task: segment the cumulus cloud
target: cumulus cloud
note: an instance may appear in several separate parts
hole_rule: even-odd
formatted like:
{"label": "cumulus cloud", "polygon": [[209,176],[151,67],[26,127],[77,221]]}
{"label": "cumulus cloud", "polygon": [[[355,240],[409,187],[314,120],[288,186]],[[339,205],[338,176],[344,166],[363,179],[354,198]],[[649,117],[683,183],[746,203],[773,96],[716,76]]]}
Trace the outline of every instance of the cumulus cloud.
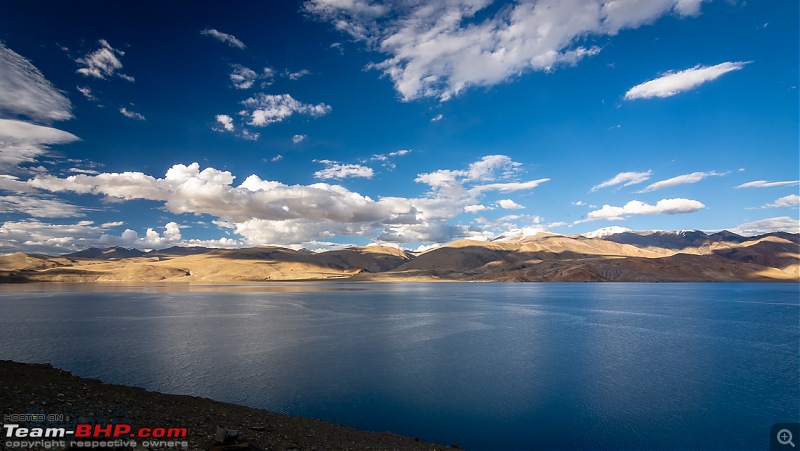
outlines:
{"label": "cumulus cloud", "polygon": [[63,144],[78,141],[78,137],[70,133],[57,129],[16,120],[0,119],[0,170],[10,170],[22,163],[34,162],[39,157],[48,153],[49,145]]}
{"label": "cumulus cloud", "polygon": [[107,229],[120,226],[121,222],[104,223],[98,226],[92,221],[81,221],[70,224],[53,224],[34,219],[19,221],[7,221],[0,225],[0,252],[15,252],[21,250],[28,252],[40,252],[54,254],[72,252],[92,247],[107,247],[112,246],[135,247],[141,249],[163,248],[175,245],[190,246],[225,247],[242,247],[242,242],[229,238],[214,240],[187,239],[181,234],[179,225],[174,222],[166,223],[161,233],[155,228],[147,228],[143,235],[131,229],[126,229],[119,235],[109,234]]}
{"label": "cumulus cloud", "polygon": [[629,202],[622,207],[605,205],[600,209],[588,213],[586,219],[574,222],[579,223],[598,220],[623,220],[626,216],[641,215],[653,215],[666,214],[670,215],[688,213],[692,213],[706,207],[699,201],[680,198],[673,199],[663,199],[652,205],[640,201],[634,200]]}
{"label": "cumulus cloud", "polygon": [[559,66],[576,64],[583,58],[597,54],[601,48],[584,44],[587,36],[613,36],[623,29],[637,28],[670,13],[680,16],[691,16],[699,13],[700,0],[603,1],[593,0],[571,0],[514,1],[502,8],[492,8],[492,0],[457,0],[426,2],[416,1],[407,2],[352,0],[307,0],[304,6],[307,11],[389,57],[368,67],[380,70],[393,81],[397,91],[405,101],[423,97],[435,97],[444,101],[470,87],[496,85],[530,71],[551,71]]}
{"label": "cumulus cloud", "polygon": [[708,172],[697,172],[681,175],[664,180],[656,182],[637,192],[644,193],[672,187],[684,184],[691,184],[696,183],[710,176],[723,176],[729,173],[719,173],[715,171],[710,171]]}
{"label": "cumulus cloud", "polygon": [[[103,79],[107,77],[112,76],[123,66],[118,56],[124,56],[125,52],[113,48],[105,39],[99,39],[101,47],[83,57],[75,61],[81,66],[76,72],[83,75]],[[117,73],[118,76],[128,81],[134,82],[134,78],[125,74]]]}
{"label": "cumulus cloud", "polygon": [[618,174],[612,178],[592,187],[591,192],[597,191],[597,190],[621,184],[624,186],[629,186],[641,183],[649,179],[652,174],[651,170],[644,172],[623,172]]}
{"label": "cumulus cloud", "polygon": [[698,65],[692,68],[676,72],[671,71],[664,74],[660,77],[643,83],[633,87],[624,95],[626,100],[669,97],[695,88],[707,82],[712,81],[729,72],[742,69],[748,62],[726,62],[712,66],[704,66]]}
{"label": "cumulus cloud", "polygon": [[274,76],[274,71],[272,68],[266,67],[259,73],[252,69],[238,64],[233,64],[233,69],[229,76],[231,82],[236,89],[241,89],[243,90],[252,88],[257,80],[265,80],[262,85],[270,85]]}
{"label": "cumulus cloud", "polygon": [[373,168],[357,164],[343,164],[338,162],[327,160],[317,160],[317,162],[327,165],[327,167],[314,173],[315,178],[322,179],[334,179],[357,178],[372,178],[374,174]]}
{"label": "cumulus cloud", "polygon": [[499,200],[498,203],[502,209],[524,209],[525,207],[521,205],[517,204],[517,203],[510,199],[502,199],[504,200]]}
{"label": "cumulus cloud", "polygon": [[233,118],[230,116],[222,114],[214,116],[216,121],[222,128],[215,128],[215,130],[220,131],[224,131],[233,132],[235,128],[233,122]]}
{"label": "cumulus cloud", "polygon": [[245,44],[234,36],[230,34],[224,33],[217,30],[216,29],[206,28],[199,33],[205,36],[209,36],[219,41],[240,49],[246,48]]}
{"label": "cumulus cloud", "polygon": [[[232,232],[242,236],[242,245],[293,244],[315,240],[328,241],[335,236],[368,236],[384,242],[446,242],[457,238],[485,234],[480,227],[448,224],[450,220],[463,213],[466,206],[478,204],[485,191],[507,189],[529,189],[547,179],[526,182],[512,180],[518,173],[518,165],[507,157],[487,156],[463,170],[440,170],[433,173],[455,173],[454,178],[447,184],[436,183],[425,174],[420,174],[418,182],[429,180],[430,191],[418,198],[382,197],[376,200],[335,184],[288,185],[251,175],[235,186],[233,173],[212,168],[201,169],[199,164],[175,165],[161,179],[139,172],[103,173],[95,175],[79,174],[61,178],[43,173],[28,181],[30,187],[56,193],[64,192],[103,196],[116,202],[143,199],[161,203],[166,211],[175,214],[212,215],[221,224],[227,224]],[[330,167],[340,163],[322,162]],[[483,179],[496,181],[487,185]]]}
{"label": "cumulus cloud", "polygon": [[437,122],[443,119],[443,114],[437,114],[437,115],[432,118],[431,117],[431,122]]}
{"label": "cumulus cloud", "polygon": [[295,144],[297,144],[305,140],[307,137],[306,135],[298,134],[297,134],[292,137],[292,142]]}
{"label": "cumulus cloud", "polygon": [[765,188],[783,186],[791,186],[800,185],[800,180],[790,181],[779,181],[773,182],[762,180],[758,180],[745,183],[738,186],[735,188]]}
{"label": "cumulus cloud", "polygon": [[796,219],[787,216],[762,219],[750,222],[728,229],[732,232],[745,236],[753,236],[768,233],[779,232],[800,233],[800,221]]}
{"label": "cumulus cloud", "polygon": [[476,213],[481,211],[490,210],[492,209],[484,205],[479,204],[475,204],[473,205],[468,205],[464,207],[464,211],[468,213]]}
{"label": "cumulus cloud", "polygon": [[48,124],[52,122],[71,119],[73,116],[69,100],[56,89],[31,62],[0,43],[0,114],[15,118],[20,117],[39,123]]}
{"label": "cumulus cloud", "polygon": [[146,120],[145,116],[137,112],[132,111],[128,110],[124,107],[121,107],[119,110],[121,114],[128,118],[142,121]]}
{"label": "cumulus cloud", "polygon": [[800,196],[793,194],[779,198],[774,202],[763,205],[762,208],[771,208],[790,207],[794,207],[800,205]]}
{"label": "cumulus cloud", "polygon": [[307,115],[313,117],[318,117],[328,114],[331,110],[331,106],[321,103],[316,105],[303,103],[294,99],[290,94],[272,95],[260,93],[243,101],[242,104],[246,109],[242,114],[249,118],[248,125],[262,127],[273,123],[280,122],[290,117],[295,114]]}

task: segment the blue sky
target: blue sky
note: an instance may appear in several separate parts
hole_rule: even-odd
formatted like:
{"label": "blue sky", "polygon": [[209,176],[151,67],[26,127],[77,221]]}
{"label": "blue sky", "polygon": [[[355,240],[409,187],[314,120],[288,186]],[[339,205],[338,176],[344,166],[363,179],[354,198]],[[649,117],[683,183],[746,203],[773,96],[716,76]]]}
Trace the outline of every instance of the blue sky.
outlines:
{"label": "blue sky", "polygon": [[66,252],[91,246],[119,245],[152,248],[185,245],[240,247],[272,244],[322,249],[344,244],[382,243],[420,249],[462,238],[489,239],[502,233],[544,229],[563,234],[584,233],[611,225],[638,230],[727,229],[750,235],[777,230],[798,231],[798,2],[702,1],[698,0],[438,1],[309,0],[301,2],[170,2],[156,6],[134,2],[5,2],[0,24],[0,251]]}

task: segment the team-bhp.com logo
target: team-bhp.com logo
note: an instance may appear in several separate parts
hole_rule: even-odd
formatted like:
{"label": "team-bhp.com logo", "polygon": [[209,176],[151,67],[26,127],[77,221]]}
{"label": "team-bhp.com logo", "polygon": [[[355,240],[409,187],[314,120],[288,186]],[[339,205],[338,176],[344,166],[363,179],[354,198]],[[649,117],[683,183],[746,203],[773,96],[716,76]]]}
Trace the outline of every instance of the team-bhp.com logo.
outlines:
{"label": "team-bhp.com logo", "polygon": [[[156,448],[187,448],[189,443],[185,441],[188,435],[188,428],[178,427],[146,427],[134,428],[128,424],[77,424],[74,428],[58,427],[24,427],[19,424],[3,424],[6,448],[28,448],[83,447],[87,448],[124,447],[134,447],[140,444],[145,447]],[[136,439],[142,439],[141,443]]]}
{"label": "team-bhp.com logo", "polygon": [[159,427],[153,428],[142,427],[135,430],[128,424],[110,424],[104,425],[94,424],[78,424],[73,431],[65,428],[52,427],[46,428],[41,427],[27,428],[14,424],[5,424],[6,438],[64,438],[68,436],[81,439],[102,438],[110,439],[121,438],[186,438],[188,433],[187,428],[172,427],[168,428]]}

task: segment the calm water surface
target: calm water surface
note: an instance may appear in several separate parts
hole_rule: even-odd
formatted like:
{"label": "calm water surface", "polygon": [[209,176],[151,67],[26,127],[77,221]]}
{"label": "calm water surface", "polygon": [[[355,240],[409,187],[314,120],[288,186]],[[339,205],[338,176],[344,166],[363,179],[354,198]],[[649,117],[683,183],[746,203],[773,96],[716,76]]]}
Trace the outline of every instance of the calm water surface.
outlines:
{"label": "calm water surface", "polygon": [[402,284],[310,283],[246,287],[222,287],[189,291],[130,287],[120,291],[72,290],[67,286],[0,286],[0,358],[29,362],[48,362],[82,376],[165,392],[197,395],[379,431],[387,431],[467,448],[539,448],[768,449],[768,430],[774,422],[800,420],[800,292],[796,284],[544,284],[406,283]]}

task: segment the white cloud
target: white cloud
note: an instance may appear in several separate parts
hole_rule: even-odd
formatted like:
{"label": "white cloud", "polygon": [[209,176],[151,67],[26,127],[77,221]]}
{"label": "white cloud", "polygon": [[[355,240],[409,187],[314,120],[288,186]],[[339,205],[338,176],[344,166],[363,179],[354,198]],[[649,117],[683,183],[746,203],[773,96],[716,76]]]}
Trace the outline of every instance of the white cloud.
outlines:
{"label": "white cloud", "polygon": [[800,205],[800,196],[793,194],[791,195],[785,196],[778,199],[772,203],[763,205],[762,208],[771,208],[790,207],[794,207]]}
{"label": "white cloud", "polygon": [[759,220],[742,224],[736,227],[728,229],[732,232],[746,236],[750,236],[783,231],[783,232],[800,233],[800,222],[796,219],[786,216]]}
{"label": "white cloud", "polygon": [[242,129],[240,136],[244,139],[252,141],[256,141],[260,138],[260,133],[254,132],[252,132],[246,129]]}
{"label": "white cloud", "polygon": [[391,152],[387,154],[373,154],[369,161],[381,161],[381,166],[389,170],[392,170],[396,168],[396,164],[391,161],[391,158],[399,156],[403,156],[411,153],[411,150],[403,149],[397,151]]}
{"label": "white cloud", "polygon": [[77,168],[73,167],[68,169],[69,172],[79,174],[85,174],[94,175],[99,174],[99,171],[88,169]]}
{"label": "white cloud", "polygon": [[89,87],[86,87],[76,86],[76,89],[87,99],[91,101],[97,102],[98,98],[94,95]]}
{"label": "white cloud", "polygon": [[32,187],[25,181],[20,180],[18,177],[12,175],[4,174],[0,174],[0,190],[8,191],[16,193],[32,193],[37,191]]}
{"label": "white cloud", "polygon": [[227,115],[221,114],[214,117],[217,123],[221,125],[222,129],[217,128],[214,130],[233,132],[235,128],[233,122],[233,118]]}
{"label": "white cloud", "polygon": [[654,205],[647,204],[643,202],[635,200],[629,202],[622,207],[605,205],[600,209],[588,213],[585,220],[576,221],[575,223],[579,223],[597,220],[623,220],[625,217],[635,215],[648,215],[693,213],[706,206],[699,201],[680,198],[673,199],[663,199],[659,201]]}
{"label": "white cloud", "polygon": [[502,209],[524,209],[525,207],[521,205],[518,204],[512,200],[508,199],[502,199],[504,200],[499,200],[498,203]]}
{"label": "white cloud", "polygon": [[697,172],[681,175],[664,180],[656,182],[637,192],[644,193],[672,187],[683,184],[691,184],[696,183],[710,176],[723,176],[729,173],[718,173],[714,170],[709,172]]}
{"label": "white cloud", "polygon": [[261,84],[263,85],[270,85],[274,76],[274,69],[267,67],[263,68],[261,73],[258,73],[254,70],[238,64],[233,64],[233,69],[229,76],[230,79],[233,85],[236,89],[251,89],[257,80],[267,80]]}
{"label": "white cloud", "polygon": [[245,44],[234,36],[233,35],[221,32],[215,29],[206,28],[199,33],[202,35],[209,36],[214,38],[233,47],[237,48],[242,49],[246,48]]}
{"label": "white cloud", "polygon": [[437,114],[437,115],[432,118],[431,117],[431,122],[437,122],[443,119],[443,114]]}
{"label": "white cloud", "polygon": [[676,72],[671,71],[666,73],[660,77],[635,86],[628,91],[625,95],[625,100],[644,99],[656,97],[661,98],[669,97],[685,91],[693,89],[707,82],[712,81],[729,72],[742,69],[748,62],[726,62],[712,66],[704,66],[698,65],[692,68]]}
{"label": "white cloud", "polygon": [[181,226],[174,222],[167,223],[160,232],[153,228],[148,228],[142,236],[132,229],[127,229],[119,235],[108,234],[106,229],[121,226],[123,222],[111,222],[97,226],[91,221],[82,221],[72,224],[60,224],[46,223],[39,220],[25,220],[23,221],[7,221],[0,226],[0,252],[14,252],[22,250],[28,252],[40,252],[54,254],[72,252],[92,247],[107,247],[112,246],[135,247],[141,249],[163,248],[175,245],[190,246],[225,247],[242,247],[242,241],[227,238],[212,240],[187,239],[182,236],[180,230]]}
{"label": "white cloud", "polygon": [[[110,76],[123,67],[121,62],[118,57],[125,54],[122,50],[114,49],[105,39],[100,39],[101,48],[98,49],[82,58],[79,58],[75,61],[81,66],[76,72],[83,75],[103,79]],[[117,74],[122,78],[132,82],[134,78],[127,75]]]}
{"label": "white cloud", "polygon": [[322,179],[334,179],[357,178],[372,178],[374,174],[373,168],[357,164],[343,164],[328,160],[320,160],[317,162],[327,164],[327,167],[314,173],[315,178]]}
{"label": "white cloud", "polygon": [[283,156],[281,155],[277,155],[270,160],[273,162],[277,162],[283,159]]}
{"label": "white cloud", "polygon": [[56,89],[31,62],[0,43],[0,114],[9,115],[13,117],[24,116],[33,121],[41,123],[47,123],[69,119],[73,117],[69,100]]}
{"label": "white cloud", "polygon": [[286,76],[291,80],[297,80],[303,77],[311,74],[310,70],[304,69],[301,70],[296,72],[288,72],[287,70],[287,74]]}
{"label": "white cloud", "polygon": [[301,114],[313,117],[318,117],[327,114],[331,111],[331,106],[321,103],[316,105],[310,104],[306,104],[298,101],[288,94],[276,95],[271,95],[260,93],[247,99],[242,102],[246,109],[242,114],[250,118],[248,124],[254,126],[265,126],[273,123],[280,122],[295,114]]}
{"label": "white cloud", "polygon": [[618,174],[612,178],[592,187],[590,191],[594,192],[600,189],[625,183],[623,186],[629,186],[641,183],[649,179],[652,174],[651,170],[644,172],[623,172]]}
{"label": "white cloud", "polygon": [[297,134],[292,137],[292,142],[295,144],[297,144],[305,140],[307,137],[306,135],[298,134]]}
{"label": "white cloud", "polygon": [[14,213],[28,215],[34,217],[53,218],[79,217],[84,216],[77,206],[68,203],[57,199],[35,196],[7,195],[9,196],[0,196],[0,211],[5,214]]}
{"label": "white cloud", "polygon": [[[28,182],[31,187],[51,192],[64,192],[99,195],[118,202],[139,199],[160,202],[166,211],[175,214],[212,215],[219,224],[229,224],[232,232],[242,236],[241,245],[294,244],[315,240],[329,241],[336,236],[367,236],[387,242],[447,242],[460,237],[492,235],[481,226],[452,225],[447,222],[463,213],[466,206],[478,204],[484,192],[491,190],[531,188],[543,181],[519,182],[509,181],[518,171],[518,164],[508,159],[488,156],[470,165],[468,170],[440,170],[433,173],[459,173],[449,185],[432,185],[429,192],[418,198],[384,197],[375,200],[337,185],[318,183],[307,185],[288,185],[275,181],[266,181],[253,174],[235,187],[233,174],[212,168],[201,169],[199,164],[175,165],[161,179],[139,172],[105,173],[94,175],[79,174],[61,178],[46,174],[40,174]],[[480,185],[484,179],[481,175],[498,183]],[[527,221],[534,217],[515,216],[516,220]],[[324,162],[331,167],[338,163]]]}
{"label": "white cloud", "polygon": [[0,170],[10,170],[22,163],[34,162],[39,157],[48,153],[48,145],[63,144],[78,141],[78,137],[70,133],[54,128],[36,125],[20,121],[4,119],[0,119]]}
{"label": "white cloud", "polygon": [[125,107],[121,107],[119,110],[121,114],[122,114],[126,117],[133,119],[142,121],[146,120],[145,116],[139,113],[127,110]]}
{"label": "white cloud", "polygon": [[468,205],[464,207],[464,211],[468,213],[474,213],[487,210],[491,210],[492,209],[484,205],[479,204],[475,204],[473,205]]}
{"label": "white cloud", "polygon": [[126,224],[122,221],[115,221],[111,222],[103,223],[101,226],[101,228],[112,228],[120,226]]}
{"label": "white cloud", "polygon": [[788,181],[779,181],[773,182],[762,180],[758,180],[745,183],[738,186],[735,188],[765,188],[783,186],[791,186],[800,185],[800,180]]}
{"label": "white cloud", "polygon": [[613,36],[623,29],[636,28],[653,22],[665,14],[674,13],[680,16],[699,14],[700,0],[622,0],[602,2],[594,0],[564,0],[516,1],[495,9],[491,0],[453,0],[434,2],[411,1],[407,2],[351,0],[308,0],[305,4],[306,10],[359,40],[366,42],[370,48],[388,55],[387,59],[369,67],[380,70],[391,79],[404,101],[422,97],[436,97],[444,101],[472,86],[492,86],[531,71],[550,71],[561,65],[573,65],[585,57],[597,54],[601,48],[584,44],[594,36]]}

